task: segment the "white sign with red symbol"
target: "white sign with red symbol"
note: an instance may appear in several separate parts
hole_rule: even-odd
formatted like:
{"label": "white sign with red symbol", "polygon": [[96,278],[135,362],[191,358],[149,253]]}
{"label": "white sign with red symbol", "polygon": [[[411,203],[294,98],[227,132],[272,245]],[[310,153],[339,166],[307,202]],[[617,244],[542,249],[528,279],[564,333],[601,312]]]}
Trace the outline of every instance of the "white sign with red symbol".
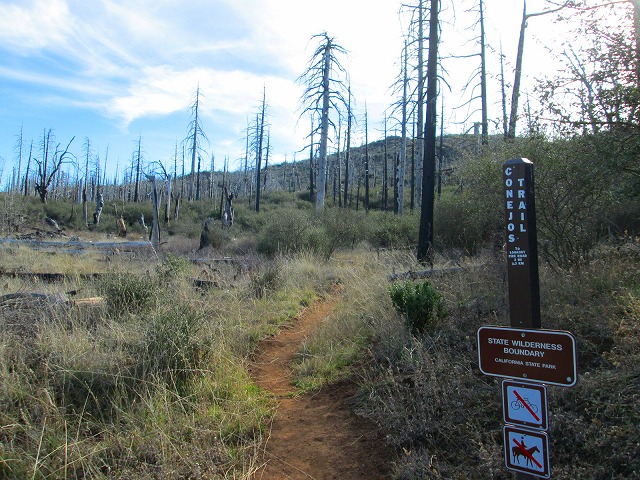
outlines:
{"label": "white sign with red symbol", "polygon": [[527,426],[527,427],[545,430],[548,428],[547,394],[545,386],[506,380],[502,383],[503,401],[503,414],[505,423]]}
{"label": "white sign with red symbol", "polygon": [[545,432],[532,430],[511,426],[504,426],[504,433],[505,461],[507,469],[509,469],[543,478],[550,478],[549,453],[548,435]]}

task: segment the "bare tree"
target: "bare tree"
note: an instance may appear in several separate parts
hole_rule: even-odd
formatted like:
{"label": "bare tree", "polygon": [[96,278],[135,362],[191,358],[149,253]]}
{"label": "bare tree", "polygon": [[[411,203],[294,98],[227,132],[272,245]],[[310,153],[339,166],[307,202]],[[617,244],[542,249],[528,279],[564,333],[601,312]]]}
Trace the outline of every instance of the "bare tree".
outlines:
{"label": "bare tree", "polygon": [[404,197],[404,192],[405,176],[407,157],[407,127],[408,119],[407,115],[408,89],[409,78],[408,73],[408,56],[407,43],[405,40],[403,60],[402,89],[401,112],[402,116],[401,123],[401,139],[400,162],[397,172],[398,197],[397,199],[398,203],[395,211],[400,215],[403,215]]}
{"label": "bare tree", "polygon": [[500,72],[501,94],[503,136],[505,140],[508,139],[508,121],[507,110],[506,89],[506,85],[504,73],[504,60],[505,58],[502,51],[502,44],[500,44]]}
{"label": "bare tree", "polygon": [[349,173],[351,148],[350,149],[351,142],[351,138],[353,114],[351,106],[351,88],[349,84],[348,89],[348,100],[346,108],[347,118],[347,127],[345,153],[345,163],[344,186],[344,198],[343,205],[346,209],[347,206],[349,183],[349,179],[350,171]]}
{"label": "bare tree", "polygon": [[487,99],[486,61],[485,29],[484,20],[484,5],[483,0],[479,0],[479,13],[480,35],[479,41],[480,43],[480,57],[481,61],[480,72],[481,96],[481,105],[482,131],[481,135],[482,141],[482,145],[488,145],[488,122]]}
{"label": "bare tree", "polygon": [[559,11],[571,4],[573,0],[568,0],[555,8],[550,9],[535,13],[527,14],[526,9],[526,0],[523,0],[523,11],[519,37],[516,61],[514,81],[512,90],[511,105],[509,120],[509,126],[507,134],[507,139],[514,139],[516,135],[516,128],[518,113],[518,104],[520,93],[520,87],[522,72],[522,68],[524,49],[525,31],[528,19],[538,16],[554,13]]}
{"label": "bare tree", "polygon": [[[416,126],[415,148],[417,155],[412,160],[412,171],[423,169],[424,141],[424,106],[425,84],[424,45],[425,38],[424,31],[425,16],[428,11],[425,5],[426,0],[417,0],[417,2],[402,5],[403,9],[411,10],[411,18],[406,39],[405,49],[411,52],[407,60],[411,61],[415,56],[417,63],[411,68],[406,65],[407,89],[410,83],[415,82],[414,86],[410,87],[411,92],[407,96],[407,103],[406,108],[414,111]],[[397,79],[395,85],[398,92],[405,89],[405,68],[401,68],[401,74]],[[415,197],[419,202],[422,195],[421,183],[412,192],[412,206]],[[400,101],[395,104],[395,109],[401,109],[403,103]],[[415,108],[409,109],[409,102],[414,102]],[[397,203],[394,207],[394,211],[397,212]]]}
{"label": "bare tree", "polygon": [[141,139],[141,135],[140,135],[137,143],[137,147],[134,158],[135,178],[134,196],[133,201],[136,203],[140,201],[139,197],[140,183],[140,177],[142,165],[141,166],[142,160]]}
{"label": "bare tree", "polygon": [[261,175],[262,163],[264,148],[263,149],[267,113],[266,90],[263,86],[263,93],[260,111],[256,116],[255,129],[255,133],[251,143],[254,149],[256,158],[256,169],[255,190],[256,194],[255,205],[255,211],[259,213],[260,205]]}
{"label": "bare tree", "polygon": [[315,158],[314,154],[315,150],[314,135],[315,130],[314,119],[313,113],[310,118],[310,126],[311,128],[309,136],[310,141],[309,146],[309,200],[313,199],[314,194],[315,176],[314,172],[315,168],[314,160]]}
{"label": "bare tree", "polygon": [[324,207],[325,197],[327,150],[329,131],[330,126],[335,129],[335,125],[330,119],[330,108],[340,111],[337,103],[346,104],[343,94],[345,87],[341,79],[333,76],[332,72],[346,74],[345,70],[338,59],[338,55],[347,53],[345,49],[338,44],[333,37],[329,37],[327,32],[312,36],[312,39],[317,39],[319,43],[310,61],[306,71],[299,77],[298,81],[306,86],[301,100],[304,107],[303,113],[311,111],[319,114],[320,122],[318,126],[320,133],[320,139],[318,155],[318,180],[317,185],[316,208],[320,209]]}
{"label": "bare tree", "polygon": [[364,167],[364,171],[365,193],[364,203],[365,211],[368,212],[370,207],[370,164],[368,138],[368,112],[365,104],[365,144]]}
{"label": "bare tree", "polygon": [[20,130],[16,144],[14,148],[17,154],[18,158],[18,165],[17,170],[15,175],[16,181],[13,189],[17,192],[21,192],[21,175],[24,145],[23,130],[23,125],[21,125]]}
{"label": "bare tree", "polygon": [[427,93],[426,100],[427,118],[425,123],[424,168],[423,166],[421,215],[418,244],[417,257],[420,262],[433,262],[433,222],[435,178],[436,144],[436,126],[437,116],[436,112],[437,90],[437,75],[439,32],[438,15],[439,0],[430,0],[429,41],[429,49],[427,69]]}
{"label": "bare tree", "polygon": [[29,154],[25,173],[23,185],[24,185],[24,197],[28,196],[29,188],[29,178],[31,161],[33,157],[33,139],[30,144]]}
{"label": "bare tree", "polygon": [[35,189],[39,196],[42,203],[46,203],[50,191],[50,187],[56,175],[63,165],[74,158],[73,154],[69,152],[69,148],[75,137],[71,139],[64,150],[61,149],[59,143],[55,145],[55,150],[51,152],[52,142],[53,144],[52,130],[43,133],[42,155],[41,159],[34,158],[38,166]]}
{"label": "bare tree", "polygon": [[193,201],[195,194],[195,184],[194,186],[196,171],[196,158],[203,150],[201,144],[202,139],[209,142],[209,140],[202,127],[200,115],[200,97],[204,96],[201,92],[198,84],[193,103],[189,107],[192,117],[192,119],[188,127],[188,136],[186,140],[191,156],[191,174],[188,195],[188,200]]}

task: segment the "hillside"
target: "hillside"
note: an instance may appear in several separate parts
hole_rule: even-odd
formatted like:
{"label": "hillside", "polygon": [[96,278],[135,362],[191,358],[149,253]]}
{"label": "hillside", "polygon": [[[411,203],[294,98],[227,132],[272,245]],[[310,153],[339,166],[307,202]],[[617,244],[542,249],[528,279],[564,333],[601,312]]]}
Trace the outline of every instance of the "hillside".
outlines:
{"label": "hillside", "polygon": [[[264,191],[260,213],[241,195],[235,202],[235,224],[224,230],[218,218],[219,196],[183,203],[179,217],[161,225],[161,241],[156,250],[146,240],[148,233],[137,222],[140,213],[151,219],[150,202],[107,201],[99,225],[84,225],[80,205],[63,198],[46,203],[10,192],[1,194],[2,229],[7,241],[0,243],[0,419],[0,478],[252,478],[261,466],[278,414],[279,395],[250,375],[262,341],[293,328],[306,310],[339,292],[339,302],[294,350],[289,379],[292,395],[321,396],[356,383],[347,402],[352,416],[377,429],[390,478],[512,478],[504,466],[500,380],[479,373],[475,332],[483,325],[509,325],[501,170],[503,160],[523,155],[536,164],[542,327],[569,331],[576,337],[579,381],[574,388],[548,387],[552,475],[557,478],[595,479],[636,478],[640,472],[638,344],[640,319],[640,185],[633,173],[622,168],[627,157],[605,156],[612,149],[609,137],[551,141],[530,138],[513,145],[497,145],[475,157],[465,149],[435,206],[436,261],[423,289],[441,305],[425,328],[417,328],[391,299],[392,275],[431,270],[414,259],[419,217],[410,211],[401,216],[375,209],[328,207],[317,212],[304,189]],[[117,237],[116,220],[121,213],[128,224],[127,237]],[[425,279],[410,279],[408,286],[424,286]],[[216,218],[204,232],[203,221],[211,216]],[[57,230],[44,217],[58,221]]]}

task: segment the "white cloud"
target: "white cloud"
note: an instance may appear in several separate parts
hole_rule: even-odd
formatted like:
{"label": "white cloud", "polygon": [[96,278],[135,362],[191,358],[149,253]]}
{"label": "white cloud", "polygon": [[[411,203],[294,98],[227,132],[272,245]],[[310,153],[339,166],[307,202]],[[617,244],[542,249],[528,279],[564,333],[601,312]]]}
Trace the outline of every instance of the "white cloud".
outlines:
{"label": "white cloud", "polygon": [[278,77],[261,75],[239,70],[223,71],[203,67],[180,71],[169,65],[144,68],[128,88],[126,94],[115,96],[105,107],[109,115],[121,119],[124,126],[139,118],[155,115],[165,115],[180,111],[186,112],[193,100],[198,84],[203,95],[200,106],[202,116],[215,117],[220,114],[237,117],[243,119],[256,112],[262,97],[263,85],[266,89],[267,102],[273,109],[284,110],[295,110],[299,93],[293,82]]}
{"label": "white cloud", "polygon": [[42,49],[53,44],[60,44],[64,43],[68,26],[73,23],[73,18],[69,11],[67,4],[64,0],[33,0],[29,2],[23,2],[12,4],[0,4],[0,40],[6,47],[10,47],[26,55],[33,50]]}

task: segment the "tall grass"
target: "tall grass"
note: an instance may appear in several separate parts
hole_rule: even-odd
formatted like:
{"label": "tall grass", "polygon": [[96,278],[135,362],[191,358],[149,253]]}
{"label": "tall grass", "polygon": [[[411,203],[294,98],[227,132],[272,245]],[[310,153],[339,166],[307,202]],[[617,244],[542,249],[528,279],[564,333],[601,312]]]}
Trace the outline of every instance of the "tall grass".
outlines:
{"label": "tall grass", "polygon": [[[268,427],[275,403],[269,394],[256,387],[247,373],[246,362],[257,341],[294,317],[302,306],[310,303],[317,292],[325,291],[334,281],[333,271],[325,264],[318,266],[316,258],[303,256],[299,258],[276,258],[272,267],[282,274],[262,281],[261,295],[256,295],[255,273],[230,270],[226,282],[234,288],[197,290],[186,277],[192,274],[191,266],[170,256],[163,260],[145,261],[141,267],[110,262],[111,275],[79,286],[84,293],[104,295],[104,305],[90,308],[68,305],[45,311],[24,306],[0,304],[0,478],[22,479],[47,478],[248,478],[255,468],[255,457]],[[21,330],[10,325],[17,312],[33,327]],[[32,284],[24,288],[37,289],[44,286]]]}
{"label": "tall grass", "polygon": [[[401,454],[395,468],[396,478],[508,478],[503,463],[500,381],[480,374],[477,367],[476,331],[481,325],[509,323],[505,297],[507,291],[504,260],[488,255],[482,268],[476,266],[432,278],[432,283],[446,298],[449,317],[427,334],[410,335],[393,317],[373,333],[373,341],[362,382],[364,399],[359,408],[360,413],[374,421],[385,431],[388,440]],[[640,411],[635,394],[640,386],[636,365],[640,359],[638,345],[638,308],[640,296],[640,244],[630,242],[617,248],[602,246],[590,266],[570,273],[558,271],[541,264],[541,287],[543,327],[570,330],[577,339],[579,380],[575,388],[550,388],[549,401],[554,477],[585,479],[608,478],[634,478],[640,470],[638,450]]]}

